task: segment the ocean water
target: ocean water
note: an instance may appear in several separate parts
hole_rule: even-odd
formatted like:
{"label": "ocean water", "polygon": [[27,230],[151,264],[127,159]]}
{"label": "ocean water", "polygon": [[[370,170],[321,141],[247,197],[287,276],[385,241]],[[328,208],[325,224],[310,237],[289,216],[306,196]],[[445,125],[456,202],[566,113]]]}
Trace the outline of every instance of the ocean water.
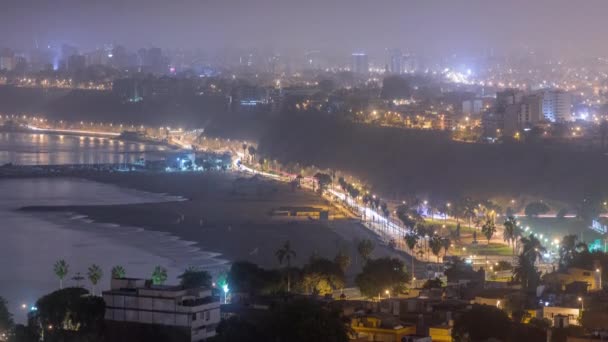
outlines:
{"label": "ocean water", "polygon": [[[114,265],[123,265],[129,277],[150,277],[154,266],[159,265],[168,268],[168,283],[174,283],[185,267],[194,265],[217,271],[228,264],[214,253],[202,251],[191,242],[182,240],[167,233],[150,231],[137,227],[129,227],[94,222],[86,217],[64,212],[47,213],[18,211],[20,207],[29,206],[85,205],[103,205],[183,200],[181,198],[152,194],[84,180],[54,178],[44,179],[0,179],[0,270],[0,295],[9,301],[9,308],[19,323],[26,319],[26,311],[21,308],[22,304],[32,306],[37,298],[59,287],[59,282],[52,269],[56,260],[65,259],[70,266],[70,271],[64,282],[64,286],[78,285],[72,278],[77,271],[86,277],[87,267],[95,263],[102,267],[104,275],[97,287],[97,292],[109,288],[110,270]],[[90,283],[86,279],[79,284],[91,288]]]}
{"label": "ocean water", "polygon": [[108,138],[93,137],[70,135],[62,135],[4,132],[0,132],[0,165],[11,163],[19,165],[48,165],[71,164],[85,164],[128,163],[136,161],[140,158],[153,159],[160,158],[168,149],[163,146],[132,142],[125,142]]}

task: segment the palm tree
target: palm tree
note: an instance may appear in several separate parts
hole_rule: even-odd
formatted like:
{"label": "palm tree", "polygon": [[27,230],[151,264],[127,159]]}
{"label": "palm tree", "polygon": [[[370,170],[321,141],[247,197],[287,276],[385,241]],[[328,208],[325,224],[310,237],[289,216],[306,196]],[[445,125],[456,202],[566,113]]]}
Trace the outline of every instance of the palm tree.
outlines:
{"label": "palm tree", "polygon": [[517,224],[516,220],[513,216],[509,216],[505,221],[503,225],[504,225],[504,230],[503,235],[504,241],[506,241],[511,245],[512,245],[513,250],[513,254],[515,254],[515,242],[514,244],[516,234]]}
{"label": "palm tree", "polygon": [[547,250],[542,245],[540,241],[532,234],[527,237],[523,237],[520,239],[522,246],[522,254],[530,260],[534,264],[538,260],[542,259],[542,254]]}
{"label": "palm tree", "polygon": [[111,273],[113,279],[120,279],[125,277],[126,275],[126,271],[123,266],[117,265],[112,268]]}
{"label": "palm tree", "polygon": [[489,244],[492,237],[496,231],[496,226],[493,220],[489,219],[488,219],[484,225],[483,225],[481,230],[484,235],[487,239]]}
{"label": "palm tree", "polygon": [[451,246],[451,242],[449,237],[445,237],[441,239],[441,241],[444,251],[444,256],[447,256],[448,250]]}
{"label": "palm tree", "polygon": [[102,277],[103,275],[103,271],[98,265],[94,264],[88,268],[87,276],[92,285],[92,295],[95,295],[96,286],[99,281]]}
{"label": "palm tree", "polygon": [[54,271],[55,275],[59,278],[60,289],[63,289],[63,280],[67,275],[69,272],[69,266],[65,260],[62,259],[57,261],[54,265]]}
{"label": "palm tree", "polygon": [[167,277],[167,271],[164,267],[160,266],[156,266],[152,274],[152,281],[154,285],[161,285],[166,281]]}
{"label": "palm tree", "polygon": [[439,262],[439,257],[441,250],[443,246],[441,240],[441,239],[437,234],[433,234],[429,240],[429,245],[432,252],[436,257],[437,258],[437,262]]}
{"label": "palm tree", "polygon": [[359,254],[364,261],[367,261],[371,255],[375,247],[372,241],[368,239],[364,239],[359,242],[357,246],[357,250]]}
{"label": "palm tree", "polygon": [[290,293],[290,272],[289,272],[291,264],[291,259],[296,257],[296,253],[291,247],[290,242],[288,239],[284,244],[282,248],[278,249],[275,253],[280,265],[282,265],[284,260],[286,261],[287,273],[287,292]]}
{"label": "palm tree", "polygon": [[410,251],[412,267],[411,271],[413,276],[414,272],[414,249],[419,240],[419,236],[413,232],[407,233],[404,237],[405,242]]}
{"label": "palm tree", "polygon": [[250,160],[252,163],[255,158],[256,153],[257,155],[257,151],[255,147],[249,145],[248,150],[250,156]]}
{"label": "palm tree", "polygon": [[576,256],[578,253],[587,249],[587,245],[583,242],[578,242],[578,237],[574,234],[563,236],[559,249],[559,266],[563,268],[568,266]]}

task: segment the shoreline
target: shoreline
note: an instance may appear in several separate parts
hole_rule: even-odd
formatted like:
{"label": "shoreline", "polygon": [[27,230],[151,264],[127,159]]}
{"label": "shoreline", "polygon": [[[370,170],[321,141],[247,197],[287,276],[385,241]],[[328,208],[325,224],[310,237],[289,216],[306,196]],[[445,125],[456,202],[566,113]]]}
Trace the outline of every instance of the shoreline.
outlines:
{"label": "shoreline", "polygon": [[[232,181],[238,178],[239,174],[218,172],[203,174],[190,174],[100,175],[84,179],[154,193],[163,193],[187,198],[183,201],[118,205],[54,206],[28,206],[18,209],[23,212],[76,213],[97,224],[112,224],[128,227],[140,227],[147,231],[169,234],[185,241],[191,241],[203,251],[219,252],[221,258],[230,262],[246,260],[267,268],[280,267],[274,253],[284,241],[290,240],[297,253],[294,265],[303,265],[313,253],[331,259],[341,250],[347,250],[351,257],[352,265],[347,273],[350,284],[362,266],[355,247],[359,239],[371,239],[376,246],[373,257],[390,256],[401,258],[408,267],[411,259],[404,253],[392,250],[382,243],[377,235],[354,220],[345,219],[328,221],[292,220],[276,220],[268,215],[270,208],[291,203],[295,206],[327,206],[321,198],[306,191],[290,192],[288,185],[261,179],[248,194],[242,195],[232,195]],[[416,273],[421,273],[417,264]]]}

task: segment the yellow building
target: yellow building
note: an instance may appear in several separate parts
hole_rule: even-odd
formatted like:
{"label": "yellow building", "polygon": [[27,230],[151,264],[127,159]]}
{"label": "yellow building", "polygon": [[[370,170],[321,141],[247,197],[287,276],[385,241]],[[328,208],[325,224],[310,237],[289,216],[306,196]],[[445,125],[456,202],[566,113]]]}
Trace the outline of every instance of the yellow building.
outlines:
{"label": "yellow building", "polygon": [[357,341],[365,340],[370,341],[395,342],[400,342],[404,336],[416,334],[416,327],[412,324],[404,323],[390,315],[374,314],[370,315],[354,317],[351,320],[351,327],[354,332]]}
{"label": "yellow building", "polygon": [[452,326],[448,325],[442,325],[438,326],[433,326],[429,327],[429,334],[433,342],[452,342]]}

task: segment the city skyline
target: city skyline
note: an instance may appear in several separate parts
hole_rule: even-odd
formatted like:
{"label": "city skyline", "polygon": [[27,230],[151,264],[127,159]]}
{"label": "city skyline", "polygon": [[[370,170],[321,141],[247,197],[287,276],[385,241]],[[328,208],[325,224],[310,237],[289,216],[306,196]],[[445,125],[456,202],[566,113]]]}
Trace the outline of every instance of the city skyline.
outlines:
{"label": "city skyline", "polygon": [[452,55],[471,56],[531,49],[544,53],[562,56],[589,56],[606,54],[608,50],[600,42],[608,30],[601,25],[601,16],[608,8],[608,4],[600,1],[587,1],[583,7],[568,1],[537,0],[531,3],[519,0],[506,2],[472,0],[463,2],[411,1],[352,2],[290,1],[262,0],[254,3],[242,1],[180,1],[169,4],[165,1],[106,1],[102,3],[85,3],[69,0],[46,3],[31,0],[21,1],[9,0],[0,16],[0,46],[13,46],[25,49],[50,43],[75,45],[90,49],[112,43],[133,47],[199,48],[205,50],[236,48],[289,51],[294,50],[319,49],[330,54],[342,54],[363,50],[373,55],[381,55],[386,48],[402,48],[426,55]]}

